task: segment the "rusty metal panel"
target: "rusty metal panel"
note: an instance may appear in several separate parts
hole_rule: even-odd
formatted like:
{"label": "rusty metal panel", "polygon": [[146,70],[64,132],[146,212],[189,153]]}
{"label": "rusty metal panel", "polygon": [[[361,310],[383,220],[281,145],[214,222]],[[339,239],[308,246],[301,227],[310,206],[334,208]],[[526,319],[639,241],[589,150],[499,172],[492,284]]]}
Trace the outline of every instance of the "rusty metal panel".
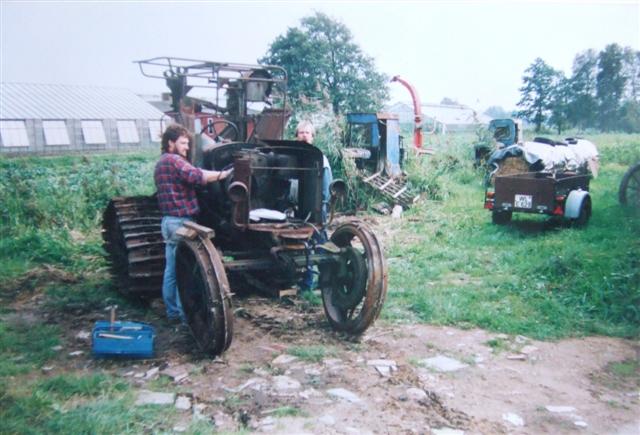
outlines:
{"label": "rusty metal panel", "polygon": [[516,211],[535,213],[545,213],[553,211],[555,196],[555,181],[545,174],[541,173],[525,173],[508,176],[498,176],[495,180],[495,209],[509,209]]}
{"label": "rusty metal panel", "polygon": [[265,109],[258,117],[254,132],[254,139],[258,140],[269,139],[282,139],[286,123],[291,113],[282,109]]}
{"label": "rusty metal panel", "polygon": [[234,162],[234,181],[242,183],[247,187],[247,195],[245,200],[239,201],[234,203],[232,214],[232,220],[234,225],[244,228],[248,225],[249,221],[250,200],[251,194],[251,161],[250,156],[244,155],[236,158]]}

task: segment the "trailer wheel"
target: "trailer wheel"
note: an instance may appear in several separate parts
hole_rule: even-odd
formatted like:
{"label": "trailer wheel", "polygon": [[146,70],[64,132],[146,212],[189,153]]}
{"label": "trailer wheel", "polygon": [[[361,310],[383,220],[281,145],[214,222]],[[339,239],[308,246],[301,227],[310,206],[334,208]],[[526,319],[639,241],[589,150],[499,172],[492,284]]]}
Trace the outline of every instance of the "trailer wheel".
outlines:
{"label": "trailer wheel", "polygon": [[196,342],[201,351],[212,356],[218,355],[226,350],[230,346],[233,333],[233,316],[231,306],[229,283],[219,254],[211,242],[206,238],[198,236],[193,239],[184,239],[178,243],[176,254],[176,270],[178,290],[187,321]]}
{"label": "trailer wheel", "polygon": [[501,210],[493,210],[492,213],[492,222],[497,225],[505,225],[509,223],[511,221],[512,217],[512,211],[508,210],[509,211]]}
{"label": "trailer wheel", "polygon": [[629,168],[622,178],[619,189],[619,200],[621,204],[631,206],[636,208],[640,207],[640,163],[637,163]]}
{"label": "trailer wheel", "polygon": [[572,225],[577,228],[582,228],[587,225],[591,215],[592,210],[592,206],[590,197],[586,196],[583,200],[580,207],[578,217],[570,221]]}
{"label": "trailer wheel", "polygon": [[320,276],[319,283],[322,289],[322,297],[325,313],[331,326],[336,330],[352,334],[361,334],[372,324],[379,315],[386,296],[387,288],[387,268],[381,244],[373,232],[363,222],[352,222],[340,225],[331,236],[331,241],[341,249],[340,253],[335,255],[339,257],[335,262],[319,265]]}

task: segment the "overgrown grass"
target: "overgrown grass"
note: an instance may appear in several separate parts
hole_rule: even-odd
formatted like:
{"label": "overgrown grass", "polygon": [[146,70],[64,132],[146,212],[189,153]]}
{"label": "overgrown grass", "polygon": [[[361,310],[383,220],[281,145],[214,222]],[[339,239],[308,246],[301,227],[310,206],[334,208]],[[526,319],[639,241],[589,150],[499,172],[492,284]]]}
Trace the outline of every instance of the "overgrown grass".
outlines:
{"label": "overgrown grass", "polygon": [[10,319],[0,322],[0,378],[26,373],[43,365],[57,353],[54,347],[59,344],[59,329],[53,325],[31,324],[18,318]]}
{"label": "overgrown grass", "polygon": [[114,196],[126,194],[149,193],[153,192],[153,165],[157,156],[149,154],[119,156],[72,156],[41,158],[28,158],[14,159],[0,158],[1,183],[5,188],[1,190],[0,211],[3,231],[26,227],[35,228],[62,228],[81,230],[93,229],[100,220],[102,212],[108,200]]}
{"label": "overgrown grass", "polygon": [[0,157],[0,257],[0,277],[13,277],[24,273],[35,265],[45,263],[58,265],[78,271],[103,266],[102,253],[99,229],[103,211],[109,199],[119,195],[148,194],[153,192],[153,166],[157,157],[156,153],[148,152],[147,154],[80,156],[10,158]]}
{"label": "overgrown grass", "polygon": [[[31,158],[0,159],[0,300],[8,301],[22,293],[35,290],[44,291],[43,307],[60,315],[89,312],[114,303],[128,304],[114,293],[105,266],[100,229],[102,213],[110,197],[119,195],[148,194],[153,192],[152,168],[157,155],[150,154],[111,156]],[[171,430],[175,411],[150,407],[135,407],[128,385],[100,374],[83,377],[64,375],[49,378],[33,374],[47,364],[55,365],[62,332],[56,326],[43,324],[3,306],[0,328],[0,433],[126,433],[167,432]]]}
{"label": "overgrown grass", "polygon": [[34,394],[45,393],[58,399],[69,399],[74,396],[95,397],[111,393],[127,391],[129,387],[126,383],[115,380],[104,374],[99,373],[86,376],[60,375],[50,378],[46,378],[35,383]]}
{"label": "overgrown grass", "polygon": [[[421,321],[462,326],[477,326],[503,332],[549,338],[588,334],[603,334],[621,336],[637,336],[640,330],[640,223],[636,212],[621,207],[617,202],[617,189],[626,164],[640,157],[640,136],[603,135],[593,139],[602,151],[600,176],[592,181],[593,215],[589,226],[583,230],[567,228],[546,218],[527,214],[515,214],[512,224],[502,227],[492,225],[489,213],[482,208],[483,191],[480,172],[471,182],[468,176],[473,170],[454,147],[433,161],[421,164],[425,172],[440,168],[442,175],[437,177],[446,193],[442,202],[424,202],[406,214],[397,236],[390,238],[387,249],[390,266],[390,292],[382,317],[392,321]],[[443,168],[441,161],[457,163]]]}
{"label": "overgrown grass", "polygon": [[1,433],[69,433],[98,434],[160,432],[170,431],[174,420],[175,410],[150,406],[133,406],[134,397],[127,384],[116,381],[105,375],[92,375],[85,377],[61,376],[37,382],[27,387],[4,385],[0,397],[0,418],[3,422]]}

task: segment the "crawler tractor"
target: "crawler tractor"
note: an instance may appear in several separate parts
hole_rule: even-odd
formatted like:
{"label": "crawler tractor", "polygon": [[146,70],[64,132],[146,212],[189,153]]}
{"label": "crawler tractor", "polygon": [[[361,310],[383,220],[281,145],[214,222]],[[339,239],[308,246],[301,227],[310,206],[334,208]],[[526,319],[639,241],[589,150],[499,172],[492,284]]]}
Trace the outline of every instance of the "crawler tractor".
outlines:
{"label": "crawler tractor", "polygon": [[[167,115],[193,132],[195,140],[191,160],[198,166],[211,171],[234,167],[233,175],[221,182],[211,184],[197,191],[201,212],[196,222],[187,224],[177,232],[182,237],[178,245],[176,266],[178,289],[189,327],[200,349],[211,355],[220,354],[230,346],[233,329],[232,294],[248,287],[278,295],[291,290],[310,269],[317,274],[325,313],[329,323],[334,329],[350,334],[362,334],[379,315],[387,291],[387,268],[381,245],[376,236],[364,223],[354,220],[337,226],[326,243],[317,243],[314,235],[326,230],[322,217],[322,152],[312,145],[281,139],[288,116],[286,108],[286,72],[275,66],[233,64],[164,57],[138,61],[143,75],[164,79],[171,91],[173,111]],[[160,297],[164,264],[164,244],[160,229],[161,216],[154,196],[112,198],[104,213],[103,238],[119,288],[128,295],[145,298]],[[331,219],[336,198],[344,194],[345,183],[337,179],[331,186]],[[186,96],[198,89],[210,93],[208,98]]]}

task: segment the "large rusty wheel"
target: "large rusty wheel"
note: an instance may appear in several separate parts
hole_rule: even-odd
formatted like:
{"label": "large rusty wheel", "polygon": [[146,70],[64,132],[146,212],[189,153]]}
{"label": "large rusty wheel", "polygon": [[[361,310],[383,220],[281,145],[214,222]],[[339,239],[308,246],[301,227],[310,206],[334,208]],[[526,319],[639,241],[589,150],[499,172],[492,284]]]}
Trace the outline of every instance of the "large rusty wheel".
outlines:
{"label": "large rusty wheel", "polygon": [[187,322],[200,349],[213,357],[225,351],[231,344],[233,332],[233,317],[230,296],[230,289],[226,274],[220,256],[210,240],[199,236],[192,239],[184,239],[178,243],[176,254],[176,269],[178,290]]}
{"label": "large rusty wheel", "polygon": [[624,175],[619,188],[619,200],[621,204],[633,207],[640,208],[640,163],[637,163],[630,167]]}
{"label": "large rusty wheel", "polygon": [[337,262],[328,263],[319,266],[320,273],[319,284],[322,289],[322,296],[325,313],[329,322],[334,329],[352,334],[360,334],[366,330],[379,315],[386,296],[387,288],[387,269],[382,247],[374,233],[363,222],[350,222],[339,226],[331,236],[331,241],[341,248]]}

